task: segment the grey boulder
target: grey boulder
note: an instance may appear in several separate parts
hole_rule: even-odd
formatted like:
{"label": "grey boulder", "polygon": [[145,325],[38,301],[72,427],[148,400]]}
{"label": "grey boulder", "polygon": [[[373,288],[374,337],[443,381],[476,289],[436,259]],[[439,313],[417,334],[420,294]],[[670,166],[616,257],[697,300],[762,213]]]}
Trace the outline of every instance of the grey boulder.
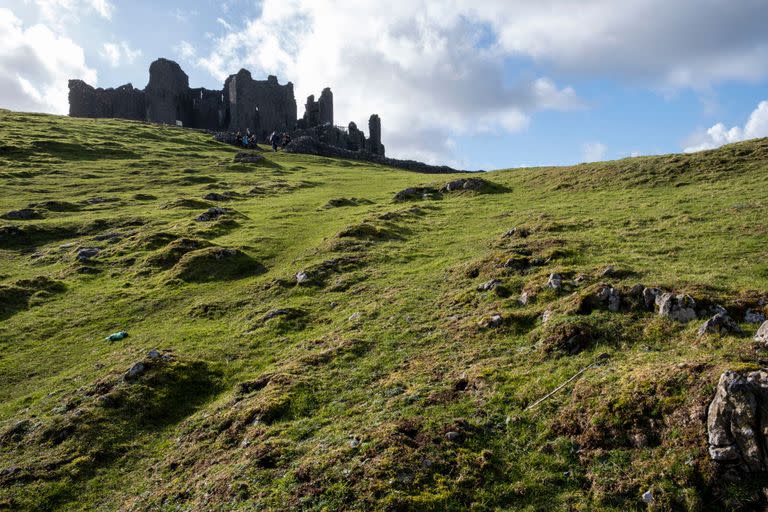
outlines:
{"label": "grey boulder", "polygon": [[742,331],[736,322],[726,313],[718,313],[701,325],[698,332],[699,338],[707,334],[742,334]]}
{"label": "grey boulder", "polygon": [[756,333],[754,339],[755,341],[768,347],[768,320],[761,325],[761,326]]}
{"label": "grey boulder", "polygon": [[742,374],[732,371],[726,371],[721,375],[714,398],[709,406],[707,420],[708,439],[710,456],[714,461],[731,466],[742,472],[753,473],[765,471],[768,466],[768,387],[768,371],[762,370]]}
{"label": "grey boulder", "polygon": [[698,318],[695,310],[696,304],[694,299],[687,295],[669,293],[665,293],[658,299],[659,311],[659,315],[683,323],[687,323]]}

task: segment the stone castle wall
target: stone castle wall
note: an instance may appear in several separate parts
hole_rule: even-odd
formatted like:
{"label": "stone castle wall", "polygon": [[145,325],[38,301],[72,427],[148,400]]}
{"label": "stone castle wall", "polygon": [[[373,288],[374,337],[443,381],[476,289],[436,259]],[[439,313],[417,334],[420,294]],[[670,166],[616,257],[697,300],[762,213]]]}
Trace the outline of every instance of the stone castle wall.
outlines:
{"label": "stone castle wall", "polygon": [[222,90],[210,90],[202,88],[190,89],[188,77],[177,63],[166,59],[158,59],[151,64],[149,72],[149,82],[144,90],[136,89],[130,84],[113,89],[97,89],[80,80],[69,80],[70,116],[94,118],[120,118],[175,125],[179,120],[184,126],[213,130],[250,131],[265,137],[272,131],[289,131],[295,129],[297,110],[292,84],[280,85],[276,77],[272,76],[263,81],[253,80],[250,73],[244,69],[228,78]]}
{"label": "stone castle wall", "polygon": [[292,82],[281,86],[276,76],[271,75],[265,80],[254,80],[250,72],[244,69],[226,79],[222,90],[211,90],[203,88],[190,89],[188,76],[176,62],[161,58],[151,64],[149,70],[149,82],[143,91],[128,84],[112,89],[95,88],[80,80],[69,80],[70,116],[90,118],[119,118],[166,124],[181,122],[184,126],[214,131],[251,132],[263,141],[273,132],[295,132],[296,136],[305,135],[316,137],[320,142],[351,151],[367,152],[384,156],[384,147],[381,143],[381,123],[377,115],[370,116],[369,125],[370,139],[351,122],[347,130],[334,126],[333,94],[330,88],[325,88],[316,102],[312,95],[307,100],[303,117],[297,121],[297,106]]}

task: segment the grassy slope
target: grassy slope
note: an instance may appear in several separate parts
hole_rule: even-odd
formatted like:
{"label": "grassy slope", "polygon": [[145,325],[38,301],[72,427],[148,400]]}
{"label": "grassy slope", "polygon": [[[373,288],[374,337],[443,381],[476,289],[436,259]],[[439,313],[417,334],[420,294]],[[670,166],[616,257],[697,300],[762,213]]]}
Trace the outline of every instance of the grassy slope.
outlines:
{"label": "grassy slope", "polygon": [[[745,338],[694,338],[697,325],[679,326],[645,312],[574,314],[575,294],[543,291],[549,272],[588,276],[580,291],[600,281],[599,270],[610,264],[627,273],[608,281],[626,289],[639,282],[738,304],[768,289],[765,189],[768,184],[768,140],[753,141],[702,154],[649,157],[571,167],[498,171],[485,176],[510,190],[494,195],[451,195],[442,200],[394,205],[392,195],[405,187],[450,180],[351,162],[277,153],[261,165],[234,164],[233,149],[194,132],[121,121],[83,120],[0,111],[0,213],[53,199],[75,204],[78,211],[44,212],[44,219],[0,222],[24,228],[30,238],[23,244],[0,246],[0,291],[0,414],[0,509],[133,510],[343,509],[442,510],[624,510],[644,507],[639,495],[651,488],[661,509],[718,509],[749,499],[750,482],[718,488],[707,456],[701,412],[723,368],[757,366],[762,356]],[[180,281],[178,268],[150,266],[146,260],[181,235],[241,250],[267,270],[200,283]],[[246,192],[257,185],[266,192],[223,203],[241,214],[212,225],[193,221],[205,208],[166,207],[180,198],[197,199],[212,191]],[[589,326],[593,342],[576,356],[546,350],[546,338],[569,324]],[[153,365],[139,383],[121,382],[120,376],[153,347],[172,353],[175,360]],[[346,263],[314,286],[295,286],[295,273],[339,257]],[[518,272],[497,268],[518,247],[550,259],[545,265]],[[531,412],[523,409],[604,353],[610,358]],[[84,274],[74,256],[78,246],[105,249]],[[44,275],[66,287],[47,292],[18,281]],[[503,280],[510,297],[475,290],[493,276]],[[477,323],[497,311],[507,320],[501,329],[479,329]],[[500,235],[515,225],[529,228],[531,238],[503,240]],[[358,206],[323,208],[329,200],[341,197],[367,199]],[[117,406],[99,400],[98,383],[113,389]],[[131,335],[121,342],[107,343],[103,337],[123,328]],[[538,296],[525,307],[515,301],[523,288]],[[353,237],[338,235],[363,223],[376,227],[376,234],[353,228]],[[263,320],[270,310],[289,307],[291,314]],[[121,233],[119,241],[92,241],[103,233]],[[7,434],[23,419],[31,420],[21,435]],[[547,327],[538,318],[547,308],[556,311]],[[152,245],[146,239],[159,232],[171,235]],[[81,201],[96,197],[115,201],[83,205]]]}

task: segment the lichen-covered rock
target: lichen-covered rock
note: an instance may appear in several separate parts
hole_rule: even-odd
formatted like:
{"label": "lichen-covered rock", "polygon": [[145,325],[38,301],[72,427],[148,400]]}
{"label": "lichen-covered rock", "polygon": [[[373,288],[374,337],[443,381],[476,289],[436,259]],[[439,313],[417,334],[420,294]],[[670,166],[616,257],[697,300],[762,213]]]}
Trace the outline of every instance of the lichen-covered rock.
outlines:
{"label": "lichen-covered rock", "polygon": [[95,257],[100,253],[101,249],[94,247],[83,248],[79,249],[76,256],[78,260],[82,261],[86,261],[90,260]]}
{"label": "lichen-covered rock", "polygon": [[708,409],[707,426],[710,458],[719,463],[730,466],[740,471],[750,473],[765,471],[768,465],[768,371],[762,370],[741,374],[731,371],[724,372],[720,377],[715,396]]}
{"label": "lichen-covered rock", "polygon": [[756,311],[752,309],[747,309],[744,315],[744,322],[754,324],[761,324],[765,322],[766,318],[765,314],[760,311]]}
{"label": "lichen-covered rock", "polygon": [[707,334],[742,334],[742,331],[736,322],[726,313],[718,313],[701,325],[698,332],[699,337],[705,336]]}
{"label": "lichen-covered rock", "polygon": [[596,297],[599,303],[612,312],[619,312],[621,305],[621,295],[619,291],[612,287],[604,284],[598,291]]}
{"label": "lichen-covered rock", "polygon": [[668,293],[664,293],[660,298],[658,302],[659,308],[659,315],[682,323],[686,323],[691,321],[697,319],[696,306],[695,300],[691,297],[687,295]]}
{"label": "lichen-covered rock", "polygon": [[411,200],[432,199],[438,199],[440,196],[440,192],[436,189],[432,187],[409,187],[397,193],[392,200],[395,202],[402,202]]}
{"label": "lichen-covered rock", "polygon": [[761,325],[761,326],[756,333],[754,339],[755,341],[768,347],[768,320]]}
{"label": "lichen-covered rock", "polygon": [[653,310],[658,301],[662,295],[662,291],[657,288],[647,288],[647,287],[643,289],[642,294],[644,303],[647,309]]}
{"label": "lichen-covered rock", "polygon": [[240,152],[235,155],[234,160],[237,163],[259,163],[263,161],[264,157],[258,153]]}
{"label": "lichen-covered rock", "polygon": [[199,222],[210,222],[215,220],[222,216],[229,214],[231,211],[230,209],[218,207],[212,207],[205,212],[199,215],[195,220]]}
{"label": "lichen-covered rock", "polygon": [[481,285],[478,286],[478,291],[482,291],[486,292],[488,291],[492,291],[502,284],[501,280],[496,279],[492,279],[492,280],[486,282]]}
{"label": "lichen-covered rock", "polygon": [[498,314],[495,314],[487,318],[481,320],[478,325],[482,328],[489,329],[498,328],[502,326],[504,322],[504,320],[502,316]]}
{"label": "lichen-covered rock", "polygon": [[482,178],[463,178],[448,182],[441,187],[440,191],[445,193],[449,192],[464,191],[471,191],[483,193],[484,192],[491,192],[499,188],[498,186]]}
{"label": "lichen-covered rock", "polygon": [[1,216],[3,218],[9,220],[28,220],[39,219],[43,217],[41,213],[33,209],[29,208],[25,208],[23,209],[10,211]]}
{"label": "lichen-covered rock", "polygon": [[548,279],[547,287],[557,290],[561,289],[563,285],[563,279],[561,275],[556,273],[551,273]]}

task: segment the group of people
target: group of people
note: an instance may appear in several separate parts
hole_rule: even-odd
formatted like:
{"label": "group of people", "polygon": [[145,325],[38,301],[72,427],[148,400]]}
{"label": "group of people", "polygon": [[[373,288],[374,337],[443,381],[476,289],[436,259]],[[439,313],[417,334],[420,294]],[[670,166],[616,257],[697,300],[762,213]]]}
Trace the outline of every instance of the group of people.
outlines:
{"label": "group of people", "polygon": [[276,152],[279,147],[284,149],[291,141],[291,136],[287,133],[283,133],[281,134],[276,131],[273,131],[269,138],[269,141],[272,146],[274,152]]}
{"label": "group of people", "polygon": [[251,134],[249,129],[244,134],[238,131],[235,136],[235,145],[240,146],[246,148],[255,148],[257,145],[257,138],[255,134]]}
{"label": "group of people", "polygon": [[[287,133],[278,133],[277,131],[273,131],[267,140],[275,152],[280,148],[285,148],[291,141],[291,136]],[[255,148],[258,142],[256,135],[247,130],[245,134],[240,131],[237,132],[235,136],[235,145],[246,148]]]}

